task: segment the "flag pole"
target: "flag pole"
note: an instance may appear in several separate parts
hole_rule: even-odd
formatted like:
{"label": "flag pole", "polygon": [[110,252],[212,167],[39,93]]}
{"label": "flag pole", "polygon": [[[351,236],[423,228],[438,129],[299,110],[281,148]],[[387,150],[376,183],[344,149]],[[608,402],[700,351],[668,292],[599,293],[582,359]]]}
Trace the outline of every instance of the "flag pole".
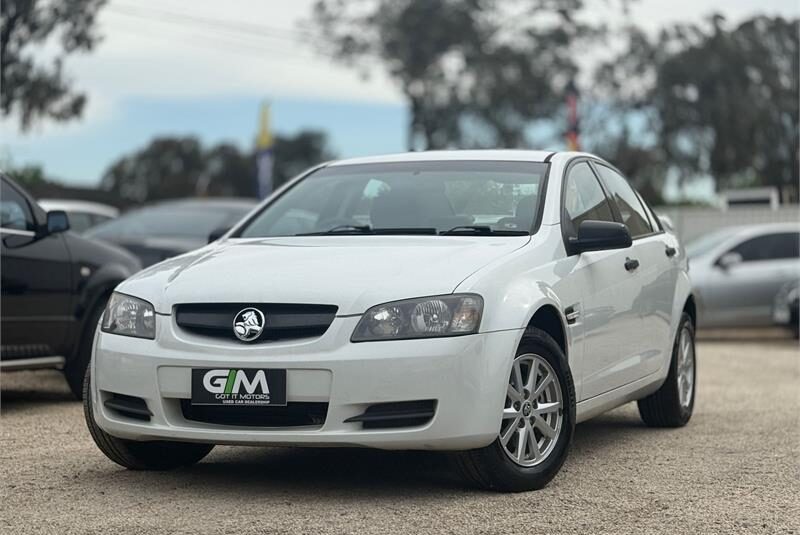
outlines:
{"label": "flag pole", "polygon": [[270,107],[268,102],[264,102],[261,107],[258,134],[256,140],[256,157],[257,175],[256,190],[259,199],[263,199],[269,196],[273,190],[273,167],[274,163],[273,144],[273,137],[270,128]]}

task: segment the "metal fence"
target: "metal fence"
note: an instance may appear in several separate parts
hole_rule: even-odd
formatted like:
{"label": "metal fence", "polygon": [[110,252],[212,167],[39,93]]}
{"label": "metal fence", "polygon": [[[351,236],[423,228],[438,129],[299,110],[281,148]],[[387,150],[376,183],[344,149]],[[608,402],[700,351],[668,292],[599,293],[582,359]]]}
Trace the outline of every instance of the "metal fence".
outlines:
{"label": "metal fence", "polygon": [[786,222],[800,222],[800,205],[787,205],[774,210],[767,207],[732,207],[724,211],[716,208],[698,207],[659,207],[654,210],[659,214],[668,216],[672,220],[676,233],[684,243],[689,243],[695,239],[721,228],[733,226]]}

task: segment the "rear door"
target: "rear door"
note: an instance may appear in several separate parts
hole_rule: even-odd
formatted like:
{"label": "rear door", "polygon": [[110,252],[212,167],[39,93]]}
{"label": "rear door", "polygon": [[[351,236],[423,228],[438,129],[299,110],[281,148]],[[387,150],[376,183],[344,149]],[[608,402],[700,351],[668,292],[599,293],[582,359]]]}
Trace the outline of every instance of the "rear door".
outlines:
{"label": "rear door", "polygon": [[2,180],[0,235],[2,243],[2,250],[0,271],[2,275],[2,359],[48,356],[62,352],[72,320],[71,266],[63,235],[59,234],[43,237],[36,236],[36,228],[44,222],[37,221],[33,208],[25,195],[5,180]]}
{"label": "rear door", "polygon": [[797,281],[800,276],[800,232],[785,231],[767,233],[749,238],[725,251],[720,257],[733,253],[738,255],[740,262],[725,267],[721,266],[718,259],[714,266],[715,275],[709,282],[709,287],[705,297],[708,308],[715,310],[715,324],[736,326],[751,325],[755,326],[770,325],[773,320],[773,309],[776,297],[780,289],[786,284]]}
{"label": "rear door", "polygon": [[594,166],[608,191],[619,216],[630,232],[634,243],[626,259],[638,264],[632,271],[636,280],[633,303],[633,314],[639,319],[640,325],[638,332],[619,333],[638,348],[639,354],[624,364],[632,369],[631,377],[639,379],[659,370],[664,361],[670,357],[672,346],[672,314],[677,276],[677,249],[645,206],[640,197],[624,177],[614,169],[596,161]]}

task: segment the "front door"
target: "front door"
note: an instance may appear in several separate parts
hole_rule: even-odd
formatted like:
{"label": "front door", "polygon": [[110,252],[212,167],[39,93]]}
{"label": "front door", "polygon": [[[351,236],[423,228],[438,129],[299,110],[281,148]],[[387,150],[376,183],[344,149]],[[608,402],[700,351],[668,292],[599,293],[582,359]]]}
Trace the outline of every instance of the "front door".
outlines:
{"label": "front door", "polygon": [[3,180],[0,204],[0,220],[2,291],[2,355],[4,359],[46,356],[57,354],[62,350],[73,318],[71,307],[71,275],[69,257],[63,235],[59,234],[42,237],[36,235],[37,222],[27,199],[15,188]]}

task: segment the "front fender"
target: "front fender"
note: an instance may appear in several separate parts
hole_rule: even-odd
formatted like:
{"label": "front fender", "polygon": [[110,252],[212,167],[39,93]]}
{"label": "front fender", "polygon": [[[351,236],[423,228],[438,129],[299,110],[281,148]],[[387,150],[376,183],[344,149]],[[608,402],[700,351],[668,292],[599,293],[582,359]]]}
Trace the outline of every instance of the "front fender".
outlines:
{"label": "front fender", "polygon": [[75,353],[79,350],[81,337],[87,332],[87,323],[92,316],[92,311],[98,306],[104,306],[104,302],[117,285],[133,274],[129,267],[118,263],[109,263],[101,266],[79,282],[78,293],[75,306],[75,316],[77,324],[74,333],[72,346]]}

